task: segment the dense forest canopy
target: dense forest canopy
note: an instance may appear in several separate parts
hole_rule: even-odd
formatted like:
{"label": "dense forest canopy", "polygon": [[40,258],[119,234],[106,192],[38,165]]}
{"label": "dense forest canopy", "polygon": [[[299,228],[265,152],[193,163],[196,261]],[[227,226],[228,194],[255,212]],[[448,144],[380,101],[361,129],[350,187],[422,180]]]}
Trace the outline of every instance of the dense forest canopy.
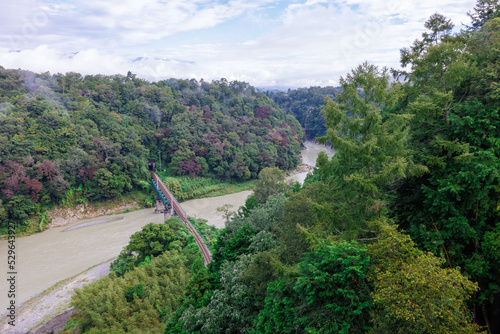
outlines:
{"label": "dense forest canopy", "polygon": [[28,217],[44,206],[64,201],[65,197],[77,193],[81,200],[98,201],[117,197],[133,189],[141,189],[148,180],[146,160],[153,159],[172,175],[206,176],[227,180],[245,180],[256,178],[262,168],[276,166],[283,170],[294,168],[299,162],[299,151],[303,136],[301,126],[293,116],[284,112],[270,99],[246,83],[222,79],[209,83],[204,81],[171,79],[154,83],[139,79],[130,73],[126,76],[81,75],[77,73],[55,74],[37,74],[27,71],[0,68],[0,183],[2,190],[0,194],[2,227],[11,221],[21,225],[27,222]]}
{"label": "dense forest canopy", "polygon": [[329,87],[310,87],[306,88],[290,89],[286,92],[281,91],[267,92],[267,95],[271,97],[276,103],[288,113],[293,114],[303,127],[304,133],[307,139],[314,140],[318,137],[325,135],[326,131],[325,122],[322,111],[326,96],[335,100],[335,94],[339,92],[339,88]]}

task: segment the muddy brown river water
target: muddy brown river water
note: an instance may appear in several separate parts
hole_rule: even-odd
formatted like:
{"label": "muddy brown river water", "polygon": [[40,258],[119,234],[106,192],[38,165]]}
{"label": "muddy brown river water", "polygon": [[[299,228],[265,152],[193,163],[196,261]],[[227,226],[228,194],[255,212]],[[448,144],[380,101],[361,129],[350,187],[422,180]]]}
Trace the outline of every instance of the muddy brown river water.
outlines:
{"label": "muddy brown river water", "polygon": [[[154,209],[145,209],[128,213],[83,220],[61,227],[50,229],[41,233],[16,239],[16,267],[15,302],[17,307],[37,294],[42,292],[60,281],[73,276],[87,269],[116,257],[128,242],[131,235],[149,222],[158,223],[163,223],[163,214],[154,214]],[[216,209],[225,204],[232,204],[232,210],[236,211],[245,201],[252,191],[245,191],[233,194],[217,197],[192,200],[180,203],[189,216],[207,219],[209,224],[222,228],[224,224],[224,219]],[[8,277],[7,259],[8,245],[6,240],[0,240],[0,266],[1,270],[0,291],[0,314],[5,314],[10,301],[8,294],[10,285],[7,281]],[[324,149],[331,158],[333,151],[313,142],[305,142],[305,149],[301,152],[303,163],[314,166],[318,153]],[[308,173],[301,173],[290,177],[302,183]]]}

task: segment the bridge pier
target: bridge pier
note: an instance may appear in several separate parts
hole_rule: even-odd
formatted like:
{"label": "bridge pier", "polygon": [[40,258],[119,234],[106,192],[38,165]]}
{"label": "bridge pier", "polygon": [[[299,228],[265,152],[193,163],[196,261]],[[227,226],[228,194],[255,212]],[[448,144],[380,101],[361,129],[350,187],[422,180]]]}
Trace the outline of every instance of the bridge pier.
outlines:
{"label": "bridge pier", "polygon": [[155,215],[156,214],[165,212],[164,211],[164,206],[161,200],[162,199],[157,198],[156,201]]}
{"label": "bridge pier", "polygon": [[168,220],[170,218],[174,216],[176,216],[176,212],[174,211],[173,207],[171,207],[168,209],[163,211],[164,215],[164,220]]}
{"label": "bridge pier", "polygon": [[176,214],[176,213],[172,206],[166,207],[165,206],[162,201],[162,200],[158,198],[157,197],[156,202],[155,214],[163,213],[164,215],[164,220],[168,220],[170,218],[177,215]]}

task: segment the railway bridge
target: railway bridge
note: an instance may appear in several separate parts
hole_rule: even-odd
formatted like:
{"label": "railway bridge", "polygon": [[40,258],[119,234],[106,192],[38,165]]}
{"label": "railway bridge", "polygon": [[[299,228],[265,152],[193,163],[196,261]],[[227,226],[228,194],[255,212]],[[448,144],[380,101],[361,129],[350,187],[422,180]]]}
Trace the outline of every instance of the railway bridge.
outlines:
{"label": "railway bridge", "polygon": [[[176,199],[168,189],[160,178],[150,168],[151,177],[153,186],[157,193],[160,200],[164,207],[164,211],[166,217],[175,215],[179,216],[184,224],[187,225],[190,231],[194,236],[197,244],[202,252],[203,257],[205,266],[207,266],[211,261],[211,254],[207,247],[202,238],[196,230],[189,221],[186,213],[182,208]],[[156,209],[158,212],[158,203]]]}

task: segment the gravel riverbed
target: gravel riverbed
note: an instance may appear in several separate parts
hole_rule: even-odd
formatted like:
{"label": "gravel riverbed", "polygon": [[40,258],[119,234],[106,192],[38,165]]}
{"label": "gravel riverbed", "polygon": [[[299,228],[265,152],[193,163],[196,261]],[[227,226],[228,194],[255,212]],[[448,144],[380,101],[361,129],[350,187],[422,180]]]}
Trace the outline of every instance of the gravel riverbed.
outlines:
{"label": "gravel riverbed", "polygon": [[43,333],[49,333],[53,329],[55,333],[64,327],[67,316],[56,317],[71,309],[70,305],[71,297],[74,293],[74,288],[79,288],[92,282],[108,274],[110,270],[110,264],[112,260],[105,262],[87,270],[82,273],[58,283],[52,287],[34,297],[22,305],[17,311],[15,322],[15,326],[9,325],[9,318],[5,317],[0,320],[0,333],[13,334],[40,333],[39,329],[51,319],[56,318],[51,323],[50,328],[43,327]]}

